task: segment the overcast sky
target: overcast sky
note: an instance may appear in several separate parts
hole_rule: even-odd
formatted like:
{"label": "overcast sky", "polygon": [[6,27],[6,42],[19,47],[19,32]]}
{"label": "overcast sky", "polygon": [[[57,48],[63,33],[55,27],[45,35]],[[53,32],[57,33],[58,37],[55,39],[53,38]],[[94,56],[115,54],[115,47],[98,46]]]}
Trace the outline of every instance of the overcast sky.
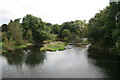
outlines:
{"label": "overcast sky", "polygon": [[109,0],[0,0],[0,25],[6,23],[8,23],[11,18],[13,20],[17,18],[22,18],[27,14],[31,14],[35,16],[39,17],[44,21],[49,22],[53,24],[57,23],[60,24],[66,21],[79,20],[84,20],[84,19],[88,20],[95,15],[95,13],[99,12],[99,10],[102,10],[104,8],[108,5],[109,5]]}

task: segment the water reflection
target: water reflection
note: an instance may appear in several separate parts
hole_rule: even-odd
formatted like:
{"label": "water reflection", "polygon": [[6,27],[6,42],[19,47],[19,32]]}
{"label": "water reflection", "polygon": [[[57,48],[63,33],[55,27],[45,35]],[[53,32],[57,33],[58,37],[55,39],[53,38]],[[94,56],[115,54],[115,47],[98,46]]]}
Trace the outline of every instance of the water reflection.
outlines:
{"label": "water reflection", "polygon": [[29,53],[28,53],[25,59],[25,61],[26,65],[33,66],[37,65],[35,64],[43,63],[43,62],[45,58],[45,54],[42,52],[31,52]]}
{"label": "water reflection", "polygon": [[7,59],[7,63],[11,65],[17,65],[15,66],[20,65],[21,65],[23,61],[24,55],[24,53],[19,50],[16,52],[16,51],[13,53],[8,52],[3,54],[2,55]]}
{"label": "water reflection", "polygon": [[88,58],[91,58],[96,60],[97,61],[93,62],[96,66],[101,67],[103,70],[104,68],[104,70],[108,75],[110,77],[119,77],[120,75],[120,71],[119,73],[120,67],[120,56],[111,55],[103,54],[97,54],[97,52],[95,53],[90,53],[88,54]]}
{"label": "water reflection", "polygon": [[10,65],[14,65],[19,66],[21,65],[21,67],[23,63],[24,63],[29,66],[34,66],[38,64],[43,62],[45,58],[45,54],[44,53],[39,51],[38,48],[30,47],[29,48],[22,50],[16,50],[15,52],[11,52],[3,53],[2,55],[7,59],[7,63]]}
{"label": "water reflection", "polygon": [[36,46],[27,48],[27,49],[22,50],[18,50],[13,53],[4,53],[3,56],[2,60],[3,76],[5,78],[102,78],[118,76],[117,65],[119,64],[113,64],[110,62],[115,60],[111,60],[111,61],[109,60],[114,58],[112,58],[104,57],[100,55],[96,55],[88,54],[87,49],[88,46],[84,45],[79,45],[79,47],[75,45],[69,45],[68,49],[64,50],[65,51],[49,52],[50,51],[43,52],[38,49],[40,48]]}

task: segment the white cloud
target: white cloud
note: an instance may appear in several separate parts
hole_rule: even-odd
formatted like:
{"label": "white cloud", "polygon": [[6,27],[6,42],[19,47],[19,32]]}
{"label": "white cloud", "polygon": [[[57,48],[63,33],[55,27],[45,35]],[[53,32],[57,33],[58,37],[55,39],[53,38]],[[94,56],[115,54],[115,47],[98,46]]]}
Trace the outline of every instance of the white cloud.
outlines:
{"label": "white cloud", "polygon": [[42,20],[48,22],[61,24],[62,22],[74,20],[79,19],[84,19],[89,20],[91,16],[92,18],[96,12],[98,12],[104,8],[108,5],[109,5],[109,0],[1,0],[0,3],[1,3],[0,6],[0,25],[4,23],[8,23],[10,19],[21,18],[25,16],[27,14],[33,14],[35,16],[42,18]]}

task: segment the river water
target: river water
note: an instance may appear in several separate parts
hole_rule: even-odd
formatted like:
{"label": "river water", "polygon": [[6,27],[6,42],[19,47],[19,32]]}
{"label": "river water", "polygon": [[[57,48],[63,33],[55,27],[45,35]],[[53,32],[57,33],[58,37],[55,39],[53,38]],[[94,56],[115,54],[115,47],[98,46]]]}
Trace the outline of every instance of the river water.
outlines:
{"label": "river water", "polygon": [[22,50],[17,50],[13,53],[4,53],[4,54],[0,56],[0,60],[2,61],[2,77],[5,78],[105,78],[118,77],[120,76],[119,71],[120,66],[118,65],[120,64],[117,58],[119,57],[111,58],[114,56],[100,56],[88,53],[87,48],[88,50],[88,45],[82,45],[78,47],[78,46],[73,45],[69,45],[69,48],[63,51],[49,52],[50,51],[43,52],[39,50],[39,47],[35,46]]}

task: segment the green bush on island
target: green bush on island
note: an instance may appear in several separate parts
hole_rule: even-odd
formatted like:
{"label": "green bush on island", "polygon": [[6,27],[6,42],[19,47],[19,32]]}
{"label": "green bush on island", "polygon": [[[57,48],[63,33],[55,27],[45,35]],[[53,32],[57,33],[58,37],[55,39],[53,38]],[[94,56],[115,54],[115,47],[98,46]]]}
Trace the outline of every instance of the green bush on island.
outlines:
{"label": "green bush on island", "polygon": [[65,42],[55,42],[48,44],[44,45],[44,47],[41,47],[40,50],[45,51],[55,51],[59,50],[59,51],[67,49],[65,48],[66,44]]}

